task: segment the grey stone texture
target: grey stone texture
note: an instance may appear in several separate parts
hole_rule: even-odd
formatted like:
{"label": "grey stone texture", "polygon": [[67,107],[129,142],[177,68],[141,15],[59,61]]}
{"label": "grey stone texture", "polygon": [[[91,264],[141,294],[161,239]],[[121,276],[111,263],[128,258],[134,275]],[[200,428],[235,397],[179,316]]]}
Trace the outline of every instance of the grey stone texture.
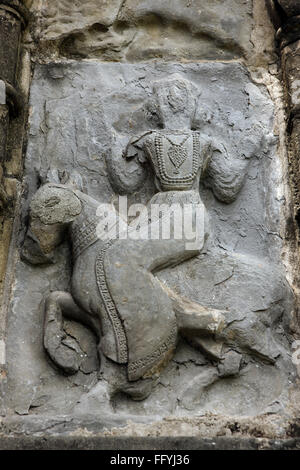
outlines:
{"label": "grey stone texture", "polygon": [[[77,323],[64,323],[66,345],[88,355],[71,376],[65,376],[52,364],[43,349],[43,299],[52,291],[70,291],[71,267],[70,247],[67,241],[61,244],[49,263],[32,265],[19,260],[16,269],[16,279],[13,289],[7,336],[8,379],[6,407],[9,415],[16,413],[39,419],[45,415],[100,416],[106,414],[108,427],[113,427],[114,419],[119,418],[116,428],[130,420],[140,420],[145,423],[158,421],[167,416],[192,417],[208,413],[241,417],[272,413],[280,415],[288,405],[289,394],[296,375],[290,356],[289,326],[293,310],[293,298],[281,260],[283,244],[281,230],[281,213],[285,206],[283,172],[276,153],[276,140],[273,135],[273,105],[265,88],[254,84],[245,68],[238,63],[160,64],[105,64],[74,62],[37,66],[31,90],[31,110],[29,138],[25,169],[23,208],[23,229],[20,235],[20,244],[24,239],[29,203],[41,183],[50,182],[63,185],[71,179],[85,193],[99,201],[108,202],[116,199],[116,189],[130,192],[129,201],[147,203],[156,193],[152,174],[135,159],[125,160],[122,155],[131,137],[161,126],[153,105],[153,83],[175,73],[193,82],[200,90],[194,126],[205,137],[213,142],[222,157],[211,171],[231,175],[243,175],[238,185],[235,199],[228,195],[223,201],[212,177],[200,183],[200,194],[210,218],[209,238],[201,254],[172,268],[168,267],[156,273],[158,281],[179,295],[208,308],[225,311],[226,325],[222,338],[228,346],[218,365],[218,343],[181,338],[175,355],[160,376],[156,388],[146,400],[137,402],[121,393],[110,397],[108,384],[116,378],[113,362],[105,358],[102,366],[112,374],[103,380],[97,366],[96,341],[91,332]],[[42,206],[37,209],[43,218]]]}
{"label": "grey stone texture", "polygon": [[[300,449],[300,440],[292,438],[284,440],[275,439],[220,437],[213,438],[177,437],[115,437],[107,438],[91,436],[87,437],[79,437],[75,438],[70,436],[48,437],[49,438],[28,436],[18,437],[5,437],[0,440],[0,450],[92,450],[121,451],[136,450],[141,451],[145,450],[180,451],[184,450],[188,451],[192,450],[196,451],[203,450],[279,450],[283,451]],[[194,463],[198,455],[194,455]]]}
{"label": "grey stone texture", "polygon": [[226,2],[215,0],[208,2],[204,0],[145,0],[141,1],[133,0],[91,0],[83,2],[51,0],[44,2],[40,14],[41,22],[41,46],[44,54],[49,54],[46,49],[55,46],[62,56],[73,58],[92,57],[110,61],[128,61],[132,62],[156,59],[170,60],[229,59],[240,57],[252,51],[251,37],[252,21],[252,1],[232,0]]}
{"label": "grey stone texture", "polygon": [[[289,439],[285,440],[253,438],[226,438],[222,437],[212,438],[204,438],[200,439],[188,437],[174,438],[170,437],[150,438],[145,437],[105,438],[99,438],[94,436],[77,438],[66,436],[44,438],[42,437],[3,437],[0,442],[0,450],[92,450],[121,451],[136,450],[140,451],[147,450],[167,450],[171,451],[194,450],[280,450],[299,450],[300,446],[299,439]],[[197,457],[195,454],[194,462]]]}
{"label": "grey stone texture", "polygon": [[5,82],[2,80],[0,80],[0,105],[5,105],[6,103],[6,89]]}

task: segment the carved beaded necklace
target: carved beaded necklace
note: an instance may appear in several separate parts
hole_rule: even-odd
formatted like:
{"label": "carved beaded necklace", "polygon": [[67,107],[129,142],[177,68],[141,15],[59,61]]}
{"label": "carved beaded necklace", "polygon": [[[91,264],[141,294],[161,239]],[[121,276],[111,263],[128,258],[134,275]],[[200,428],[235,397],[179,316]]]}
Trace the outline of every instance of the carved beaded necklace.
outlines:
{"label": "carved beaded necklace", "polygon": [[163,136],[168,140],[171,145],[171,146],[168,151],[168,156],[171,162],[174,166],[176,170],[175,171],[176,174],[179,174],[179,169],[183,163],[184,163],[188,156],[188,152],[187,151],[183,146],[190,136],[188,135],[184,138],[182,142],[178,144],[174,142],[166,135]]}
{"label": "carved beaded necklace", "polygon": [[[166,187],[176,186],[176,188],[186,188],[192,184],[200,165],[200,148],[199,135],[197,132],[185,134],[183,141],[179,144],[174,143],[166,134],[179,134],[179,131],[165,132],[156,132],[154,142],[157,160],[157,164],[152,156],[151,158],[157,170],[163,185]],[[179,169],[189,156],[187,149],[183,147],[183,146],[191,135],[192,136],[193,142],[193,157],[192,168],[190,172],[184,175],[180,175]],[[163,137],[171,144],[171,146],[168,151],[168,156],[173,165],[178,176],[172,176],[168,174],[163,156]],[[151,148],[149,146],[150,156],[152,155]],[[171,157],[173,161],[172,163]]]}

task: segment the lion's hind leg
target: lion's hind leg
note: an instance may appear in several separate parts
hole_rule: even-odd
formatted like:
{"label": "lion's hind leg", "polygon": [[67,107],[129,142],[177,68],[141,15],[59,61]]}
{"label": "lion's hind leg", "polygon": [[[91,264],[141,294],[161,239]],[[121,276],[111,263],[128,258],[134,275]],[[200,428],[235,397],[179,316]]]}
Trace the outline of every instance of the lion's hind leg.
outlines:
{"label": "lion's hind leg", "polygon": [[218,310],[205,307],[195,302],[193,302],[181,296],[165,285],[163,285],[164,291],[165,289],[172,301],[179,331],[196,336],[217,336],[221,333],[225,326],[225,321],[224,312]]}

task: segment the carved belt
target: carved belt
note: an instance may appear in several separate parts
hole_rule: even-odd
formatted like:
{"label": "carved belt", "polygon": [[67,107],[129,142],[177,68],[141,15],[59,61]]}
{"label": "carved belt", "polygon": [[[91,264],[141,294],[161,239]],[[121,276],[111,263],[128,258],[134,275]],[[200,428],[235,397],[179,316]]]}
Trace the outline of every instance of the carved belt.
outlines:
{"label": "carved belt", "polygon": [[139,379],[153,368],[157,364],[161,361],[165,354],[174,348],[176,343],[178,331],[177,325],[175,321],[170,325],[170,332],[167,338],[161,342],[161,344],[150,354],[140,359],[134,361],[129,364],[128,369],[128,377],[130,381],[134,381]]}
{"label": "carved belt", "polygon": [[95,267],[96,279],[100,295],[105,308],[106,313],[112,325],[117,347],[117,358],[119,363],[124,364],[128,362],[128,355],[127,340],[124,328],[120,316],[113,299],[110,293],[106,278],[104,264],[104,258],[107,251],[115,241],[113,240],[109,240],[104,245],[99,252],[96,259]]}
{"label": "carved belt", "polygon": [[[127,340],[125,333],[119,314],[109,290],[106,279],[104,267],[104,257],[109,247],[113,244],[114,240],[110,240],[103,244],[97,255],[95,263],[95,271],[98,288],[105,310],[107,316],[112,326],[114,332],[117,348],[117,354],[118,362],[124,364],[128,362]],[[71,231],[73,256],[75,259],[89,247],[99,240],[97,236],[96,229],[99,222],[99,217],[95,217],[79,226],[73,224]]]}
{"label": "carved belt", "polygon": [[160,343],[153,352],[146,356],[134,361],[129,361],[128,348],[128,344],[125,330],[121,318],[120,314],[110,293],[106,278],[104,263],[104,259],[107,251],[113,244],[115,240],[108,240],[103,246],[99,252],[96,259],[95,266],[96,279],[100,295],[105,308],[106,314],[110,321],[115,337],[117,349],[117,359],[120,364],[128,363],[128,377],[129,381],[135,381],[139,379],[153,367],[160,362],[167,352],[171,350],[175,346],[178,332],[176,321],[171,324],[168,336],[162,339]]}
{"label": "carved belt", "polygon": [[97,226],[99,222],[99,217],[95,217],[87,222],[82,226],[73,225],[71,230],[72,246],[74,260],[90,246],[95,243],[98,239],[96,231]]}

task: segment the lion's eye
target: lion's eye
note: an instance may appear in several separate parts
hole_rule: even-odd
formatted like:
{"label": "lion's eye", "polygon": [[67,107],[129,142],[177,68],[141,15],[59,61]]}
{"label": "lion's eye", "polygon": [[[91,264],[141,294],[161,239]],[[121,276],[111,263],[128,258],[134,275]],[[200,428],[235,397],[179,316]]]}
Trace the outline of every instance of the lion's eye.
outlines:
{"label": "lion's eye", "polygon": [[60,202],[60,199],[58,197],[54,196],[51,197],[45,201],[45,206],[48,207],[53,207]]}

